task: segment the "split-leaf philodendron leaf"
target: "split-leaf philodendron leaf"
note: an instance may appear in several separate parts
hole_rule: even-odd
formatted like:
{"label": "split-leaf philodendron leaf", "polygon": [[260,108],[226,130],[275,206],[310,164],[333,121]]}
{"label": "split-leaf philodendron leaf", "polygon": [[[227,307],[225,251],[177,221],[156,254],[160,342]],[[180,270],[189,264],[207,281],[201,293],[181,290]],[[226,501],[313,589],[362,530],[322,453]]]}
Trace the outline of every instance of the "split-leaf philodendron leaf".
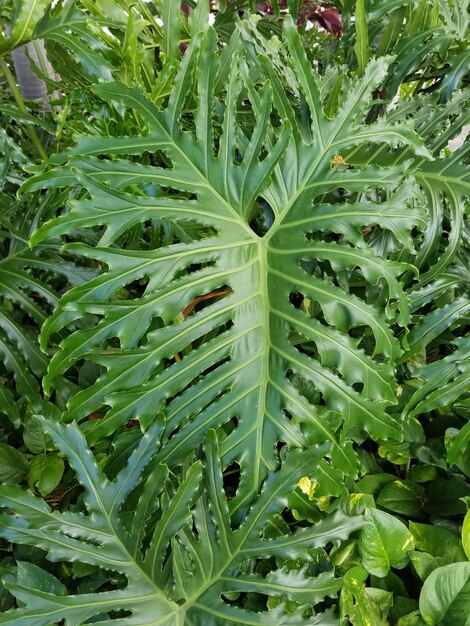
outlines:
{"label": "split-leaf philodendron leaf", "polygon": [[[70,202],[70,211],[44,225],[33,237],[33,243],[102,225],[102,236],[95,248],[78,242],[66,246],[68,251],[94,259],[104,269],[99,277],[68,293],[42,331],[43,346],[66,327],[76,327],[79,320],[95,320],[65,337],[51,363],[44,387],[49,394],[58,378],[81,358],[98,363],[103,373],[93,386],[77,393],[69,402],[65,420],[81,420],[106,406],[105,414],[87,434],[90,443],[134,418],[147,428],[160,412],[166,417],[159,462],[180,463],[209,429],[233,424],[221,446],[223,464],[240,463],[242,474],[240,487],[230,506],[232,514],[243,512],[269,470],[276,467],[276,442],[302,448],[324,440],[332,443],[330,457],[336,468],[354,477],[357,463],[349,438],[364,431],[377,440],[400,437],[401,424],[386,411],[395,402],[394,363],[403,352],[396,334],[403,334],[410,319],[408,298],[398,277],[415,268],[376,253],[363,235],[377,223],[402,245],[411,248],[410,230],[425,227],[426,214],[412,176],[405,176],[408,163],[386,168],[342,166],[341,154],[352,147],[373,143],[407,147],[422,160],[432,157],[409,123],[364,122],[373,94],[388,70],[386,58],[370,62],[363,77],[353,82],[334,116],[325,115],[324,97],[291,21],[286,20],[285,35],[293,84],[308,108],[308,121],[292,106],[285,76],[266,61],[267,79],[254,81],[249,52],[239,49],[228,72],[217,53],[214,31],[195,37],[183,60],[165,109],[158,108],[138,89],[115,83],[98,84],[94,91],[105,100],[135,112],[146,129],[140,136],[81,136],[67,163],[32,179],[25,188],[78,183],[88,194]],[[118,244],[126,231],[154,219],[199,223],[206,233],[191,243],[137,251]],[[138,281],[145,283],[140,299],[115,300],[116,291]],[[253,223],[260,205],[273,215],[267,232],[256,232]],[[166,166],[136,162],[135,155],[163,153]],[[239,122],[239,104],[255,119],[249,134]],[[194,298],[208,297],[207,306],[185,316],[184,311]],[[310,382],[320,398],[316,402],[302,393],[299,380]],[[357,276],[358,289],[345,288],[342,276]],[[224,93],[223,104],[216,98],[215,85]],[[222,126],[220,138],[213,133],[216,122]],[[194,80],[196,97],[187,97]]]}
{"label": "split-leaf philodendron leaf", "polygon": [[[468,303],[469,268],[462,242],[469,241],[463,214],[470,196],[469,139],[452,152],[449,145],[469,122],[465,3],[404,0],[342,3],[343,37],[315,40],[318,30],[302,28],[304,3],[288,1],[291,18],[273,2],[274,17],[237,19],[254,1],[220,2],[220,13],[206,2],[77,0],[54,3],[41,0],[6,0],[0,5],[11,34],[0,37],[0,58],[27,41],[42,39],[62,81],[47,78],[53,113],[0,100],[0,116],[15,119],[0,135],[0,242],[5,255],[0,261],[0,412],[8,417],[0,445],[7,455],[0,493],[0,623],[16,626],[122,626],[233,626],[263,624],[300,626],[383,623],[451,623],[468,600],[468,513],[460,533],[468,492],[470,433]],[[39,166],[23,154],[32,137],[44,142],[50,157]],[[14,92],[14,77],[4,62],[0,70]],[[22,136],[20,123],[40,132]],[[425,580],[420,606],[414,589]],[[210,10],[218,14],[209,27]]]}
{"label": "split-leaf philodendron leaf", "polygon": [[[174,491],[166,465],[158,464],[141,485],[142,475],[159,446],[163,425],[156,421],[141,439],[124,468],[111,483],[98,467],[77,425],[62,425],[43,419],[43,427],[69,461],[83,487],[86,513],[52,511],[44,501],[15,486],[4,486],[0,493],[0,506],[6,510],[0,516],[0,536],[16,543],[33,545],[46,551],[50,561],[74,561],[100,567],[125,576],[128,582],[123,589],[70,595],[55,592],[53,588],[34,588],[22,581],[19,568],[16,579],[5,579],[5,587],[22,603],[22,608],[0,615],[0,623],[18,626],[48,626],[63,619],[68,626],[80,626],[92,617],[95,624],[107,624],[106,613],[125,611],[133,617],[118,617],[111,622],[115,625],[166,626],[236,624],[336,624],[334,616],[328,612],[303,619],[285,612],[282,605],[267,612],[256,613],[231,606],[224,598],[235,592],[253,592],[295,600],[305,609],[337,594],[342,582],[329,570],[312,577],[308,573],[308,551],[347,537],[362,525],[361,517],[349,517],[339,512],[327,520],[294,533],[267,539],[262,534],[270,517],[284,508],[288,496],[302,475],[312,473],[328,448],[328,444],[288,454],[280,470],[269,474],[258,497],[241,525],[232,529],[223,480],[216,434],[210,430],[206,436],[203,459],[191,465],[178,488]],[[280,567],[271,571],[265,579],[245,566],[255,558],[304,559],[304,565],[296,569]],[[154,515],[159,501],[166,504],[159,517]],[[131,518],[127,504],[136,491]]]}

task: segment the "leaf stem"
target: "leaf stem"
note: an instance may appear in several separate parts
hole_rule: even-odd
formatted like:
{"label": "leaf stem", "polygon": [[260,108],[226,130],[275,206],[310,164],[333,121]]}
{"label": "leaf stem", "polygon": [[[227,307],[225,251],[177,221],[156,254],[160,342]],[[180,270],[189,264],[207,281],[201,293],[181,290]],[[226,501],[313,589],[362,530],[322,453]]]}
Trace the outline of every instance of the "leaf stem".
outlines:
{"label": "leaf stem", "polygon": [[[29,113],[20,91],[16,83],[16,81],[7,63],[0,57],[0,67],[6,79],[8,85],[19,109],[23,113]],[[34,128],[26,125],[25,129],[38,153],[42,160],[47,160],[48,156]]]}

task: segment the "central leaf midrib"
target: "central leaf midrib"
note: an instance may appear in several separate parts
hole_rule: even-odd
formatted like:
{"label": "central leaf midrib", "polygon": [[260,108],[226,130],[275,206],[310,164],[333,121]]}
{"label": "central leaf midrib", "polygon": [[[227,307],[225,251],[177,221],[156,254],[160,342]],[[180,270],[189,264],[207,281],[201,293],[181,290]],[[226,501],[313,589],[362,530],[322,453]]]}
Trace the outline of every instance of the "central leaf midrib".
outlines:
{"label": "central leaf midrib", "polygon": [[257,482],[251,487],[256,494],[259,490],[260,465],[263,458],[262,451],[262,441],[263,429],[266,411],[267,390],[269,378],[269,366],[271,342],[269,317],[270,313],[269,304],[269,287],[267,265],[267,247],[263,241],[259,239],[258,246],[260,304],[262,313],[261,331],[263,334],[263,347],[262,364],[260,378],[261,384],[260,386],[258,411],[256,421],[257,422],[256,433],[257,440],[256,445],[255,471],[254,474]]}
{"label": "central leaf midrib", "polygon": [[[111,532],[111,535],[121,553],[127,560],[128,565],[141,576],[148,581],[150,588],[155,589],[155,595],[171,610],[178,610],[177,605],[166,597],[164,592],[148,574],[138,561],[134,557],[131,551],[121,539],[122,528],[120,520],[112,519],[111,514],[106,505],[103,501],[100,493],[97,489],[93,479],[86,465],[83,466],[87,479],[87,483],[93,495],[106,524]],[[69,450],[69,458],[73,456],[73,451]]]}
{"label": "central leaf midrib", "polygon": [[[258,510],[256,516],[246,520],[238,530],[234,532],[231,536],[238,539],[232,546],[232,551],[224,562],[200,588],[192,596],[188,597],[182,607],[187,610],[192,606],[198,606],[198,600],[207,590],[219,581],[230,566],[242,555],[250,551],[245,545],[251,536],[251,533],[256,524],[263,514],[264,510],[268,503],[262,509]],[[278,485],[272,497],[274,498],[276,493],[278,494],[282,491],[292,478],[290,473],[282,483]],[[298,466],[298,473],[301,474],[304,463],[301,463],[302,467]],[[199,607],[206,611],[206,605]]]}

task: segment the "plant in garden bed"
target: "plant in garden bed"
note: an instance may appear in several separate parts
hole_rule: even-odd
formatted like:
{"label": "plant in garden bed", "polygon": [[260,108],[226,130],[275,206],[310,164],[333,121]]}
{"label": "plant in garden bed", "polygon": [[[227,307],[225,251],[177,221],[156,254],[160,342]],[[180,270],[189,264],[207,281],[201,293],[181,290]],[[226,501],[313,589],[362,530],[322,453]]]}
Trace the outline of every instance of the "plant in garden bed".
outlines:
{"label": "plant in garden bed", "polygon": [[[41,358],[41,368],[8,365],[6,399],[10,424],[3,445],[23,440],[28,447],[12,482],[21,483],[27,471],[30,487],[46,497],[56,485],[45,481],[46,468],[56,467],[59,511],[15,484],[0,488],[0,535],[10,544],[32,546],[37,553],[15,548],[16,569],[8,552],[3,580],[5,604],[18,606],[0,616],[0,624],[104,623],[127,624],[330,624],[345,623],[450,624],[468,600],[468,569],[459,534],[470,492],[468,458],[468,261],[463,214],[469,193],[468,141],[451,154],[447,146],[469,120],[467,91],[455,88],[465,77],[457,68],[454,82],[420,82],[421,63],[437,64],[433,49],[413,66],[382,54],[402,45],[403,37],[378,47],[370,32],[398,33],[411,14],[387,14],[358,0],[353,27],[344,6],[345,39],[329,40],[329,63],[315,70],[293,20],[284,15],[281,38],[266,38],[267,23],[252,18],[237,22],[230,39],[221,46],[217,31],[208,25],[208,4],[201,2],[183,15],[175,2],[166,3],[161,27],[149,5],[134,9],[119,1],[110,20],[101,4],[71,3],[45,14],[28,36],[50,37],[50,57],[56,57],[68,18],[79,39],[72,52],[82,65],[63,66],[62,132],[55,153],[22,182],[18,200],[31,208],[43,202],[26,235],[33,249],[21,248],[16,284],[24,295],[9,312],[11,294],[5,300],[6,343]],[[447,36],[449,59],[466,34],[451,9],[423,17],[423,31],[405,33],[418,38],[436,19]],[[17,330],[20,318],[41,325],[40,346]],[[43,375],[44,398],[34,377],[34,393],[26,393],[21,376]],[[180,31],[190,35],[191,43],[179,59]],[[349,37],[356,40],[354,60],[344,50]],[[40,294],[40,306],[27,305],[32,291]],[[333,49],[352,69],[331,61]],[[84,94],[69,88],[80,75]],[[468,523],[463,524],[463,544],[468,553]],[[88,28],[99,37],[100,45],[91,46]],[[374,27],[368,31],[364,20],[368,10]],[[159,48],[154,67],[148,49]],[[84,110],[67,119],[80,101]],[[447,596],[442,581],[447,575],[451,591]],[[9,256],[0,268],[11,273]],[[400,84],[404,97],[392,102]]]}

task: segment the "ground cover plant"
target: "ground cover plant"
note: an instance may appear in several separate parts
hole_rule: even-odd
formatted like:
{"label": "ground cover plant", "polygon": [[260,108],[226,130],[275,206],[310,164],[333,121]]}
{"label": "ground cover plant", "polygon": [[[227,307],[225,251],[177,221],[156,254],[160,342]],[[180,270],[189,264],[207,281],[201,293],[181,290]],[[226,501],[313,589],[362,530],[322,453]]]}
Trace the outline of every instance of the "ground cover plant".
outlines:
{"label": "ground cover plant", "polygon": [[[334,2],[225,3],[123,0],[0,0],[1,145],[0,376],[0,624],[35,626],[91,624],[185,626],[223,626],[249,624],[371,626],[470,625],[470,372],[468,223],[464,220],[470,194],[469,19],[468,0],[345,0]],[[35,87],[36,100],[25,100],[26,86]]]}

